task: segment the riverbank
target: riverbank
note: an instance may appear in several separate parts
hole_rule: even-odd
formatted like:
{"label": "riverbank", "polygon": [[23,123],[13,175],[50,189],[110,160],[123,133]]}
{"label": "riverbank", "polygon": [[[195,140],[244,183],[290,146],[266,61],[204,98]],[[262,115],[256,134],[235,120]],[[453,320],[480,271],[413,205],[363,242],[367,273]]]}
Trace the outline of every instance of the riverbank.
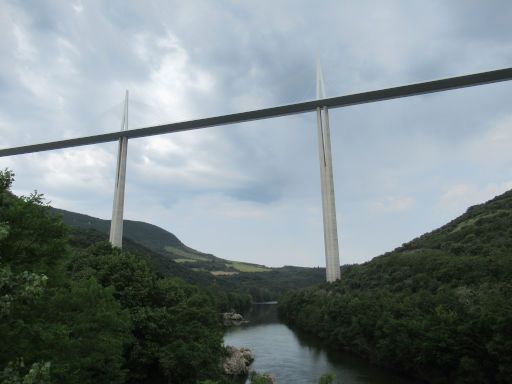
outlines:
{"label": "riverbank", "polygon": [[269,372],[276,378],[278,384],[306,384],[317,383],[319,378],[325,373],[330,372],[334,373],[336,381],[345,384],[411,384],[411,380],[401,378],[386,370],[376,367],[357,357],[346,353],[325,348],[319,340],[312,336],[291,329],[281,322],[277,315],[277,306],[273,304],[254,304],[245,317],[249,322],[238,327],[228,329],[224,336],[224,345],[232,345],[238,348],[243,347],[251,348],[255,359],[251,366],[252,370],[259,372]]}

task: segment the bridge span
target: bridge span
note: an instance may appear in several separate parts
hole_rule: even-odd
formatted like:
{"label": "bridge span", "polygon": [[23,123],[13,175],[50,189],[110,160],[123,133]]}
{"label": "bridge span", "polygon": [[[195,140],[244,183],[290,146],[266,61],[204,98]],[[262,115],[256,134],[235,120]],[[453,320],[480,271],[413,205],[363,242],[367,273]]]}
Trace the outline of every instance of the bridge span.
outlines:
{"label": "bridge span", "polygon": [[334,281],[340,278],[340,268],[333,179],[328,109],[345,107],[387,100],[439,92],[512,80],[512,68],[507,68],[485,72],[370,91],[334,97],[326,99],[321,68],[317,67],[317,99],[315,100],[243,112],[128,130],[128,91],[126,95],[121,131],[103,134],[9,148],[0,149],[0,157],[10,156],[117,141],[119,142],[114,193],[110,240],[113,246],[122,247],[123,225],[124,197],[128,140],[137,138],[212,127],[303,113],[316,112],[319,147],[321,184],[327,281]]}

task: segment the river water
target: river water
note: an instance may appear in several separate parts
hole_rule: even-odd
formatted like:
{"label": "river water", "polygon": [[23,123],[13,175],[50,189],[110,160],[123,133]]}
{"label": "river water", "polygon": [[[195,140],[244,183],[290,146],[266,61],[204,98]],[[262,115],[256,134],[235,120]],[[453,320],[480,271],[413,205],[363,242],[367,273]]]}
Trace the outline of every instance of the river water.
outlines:
{"label": "river water", "polygon": [[249,347],[256,358],[250,368],[260,373],[269,372],[276,378],[278,384],[284,384],[317,383],[319,378],[324,374],[328,372],[335,374],[335,383],[350,384],[409,384],[414,381],[401,378],[387,371],[371,365],[359,358],[352,355],[323,347],[317,339],[309,335],[305,335],[289,328],[277,318],[277,304],[255,304],[246,316],[250,323],[237,327],[230,327],[224,335],[224,344],[239,347]]}

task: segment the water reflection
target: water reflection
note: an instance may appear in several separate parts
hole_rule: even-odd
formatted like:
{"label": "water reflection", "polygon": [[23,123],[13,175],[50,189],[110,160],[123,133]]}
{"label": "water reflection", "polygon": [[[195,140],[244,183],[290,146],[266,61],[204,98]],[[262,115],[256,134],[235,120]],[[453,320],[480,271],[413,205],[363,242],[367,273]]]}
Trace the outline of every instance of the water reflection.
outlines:
{"label": "water reflection", "polygon": [[411,383],[411,380],[405,380],[385,370],[373,366],[361,359],[349,354],[324,348],[318,340],[313,336],[292,330],[280,322],[277,316],[276,305],[254,305],[250,313],[246,316],[250,323],[228,330],[225,335],[225,344],[240,347],[245,346],[251,348],[256,356],[252,368],[259,372],[270,372],[275,376],[279,384],[294,383],[316,383],[323,373],[331,372],[335,374],[337,383],[350,384],[400,384]]}
{"label": "water reflection", "polygon": [[277,313],[277,305],[273,304],[253,304],[250,311],[244,316],[251,322],[247,326],[252,326],[264,324],[280,323]]}

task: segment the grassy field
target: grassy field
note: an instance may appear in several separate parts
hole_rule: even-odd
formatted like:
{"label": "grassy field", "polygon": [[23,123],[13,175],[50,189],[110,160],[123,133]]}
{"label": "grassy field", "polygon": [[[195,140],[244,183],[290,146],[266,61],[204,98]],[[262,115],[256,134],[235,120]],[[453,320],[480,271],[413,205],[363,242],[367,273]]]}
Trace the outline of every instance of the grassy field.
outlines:
{"label": "grassy field", "polygon": [[230,276],[238,274],[240,272],[228,271],[211,271],[210,273],[215,276]]}
{"label": "grassy field", "polygon": [[234,270],[240,272],[265,272],[270,270],[270,269],[260,265],[248,263],[226,260],[218,258],[212,255],[203,254],[190,248],[185,247],[167,246],[164,249],[175,257],[174,261],[178,263],[186,263],[193,262],[191,263],[208,262],[216,262],[221,264],[221,265],[216,267],[222,270],[222,264],[228,269]]}
{"label": "grassy field", "polygon": [[263,266],[252,264],[245,263],[241,262],[231,262],[225,265],[228,267],[231,267],[241,272],[263,272],[270,271],[270,269]]}
{"label": "grassy field", "polygon": [[181,260],[181,262],[190,261],[206,261],[210,260],[210,258],[191,249],[184,248],[180,247],[170,246],[165,246],[165,250],[172,254],[181,257],[175,261]]}

